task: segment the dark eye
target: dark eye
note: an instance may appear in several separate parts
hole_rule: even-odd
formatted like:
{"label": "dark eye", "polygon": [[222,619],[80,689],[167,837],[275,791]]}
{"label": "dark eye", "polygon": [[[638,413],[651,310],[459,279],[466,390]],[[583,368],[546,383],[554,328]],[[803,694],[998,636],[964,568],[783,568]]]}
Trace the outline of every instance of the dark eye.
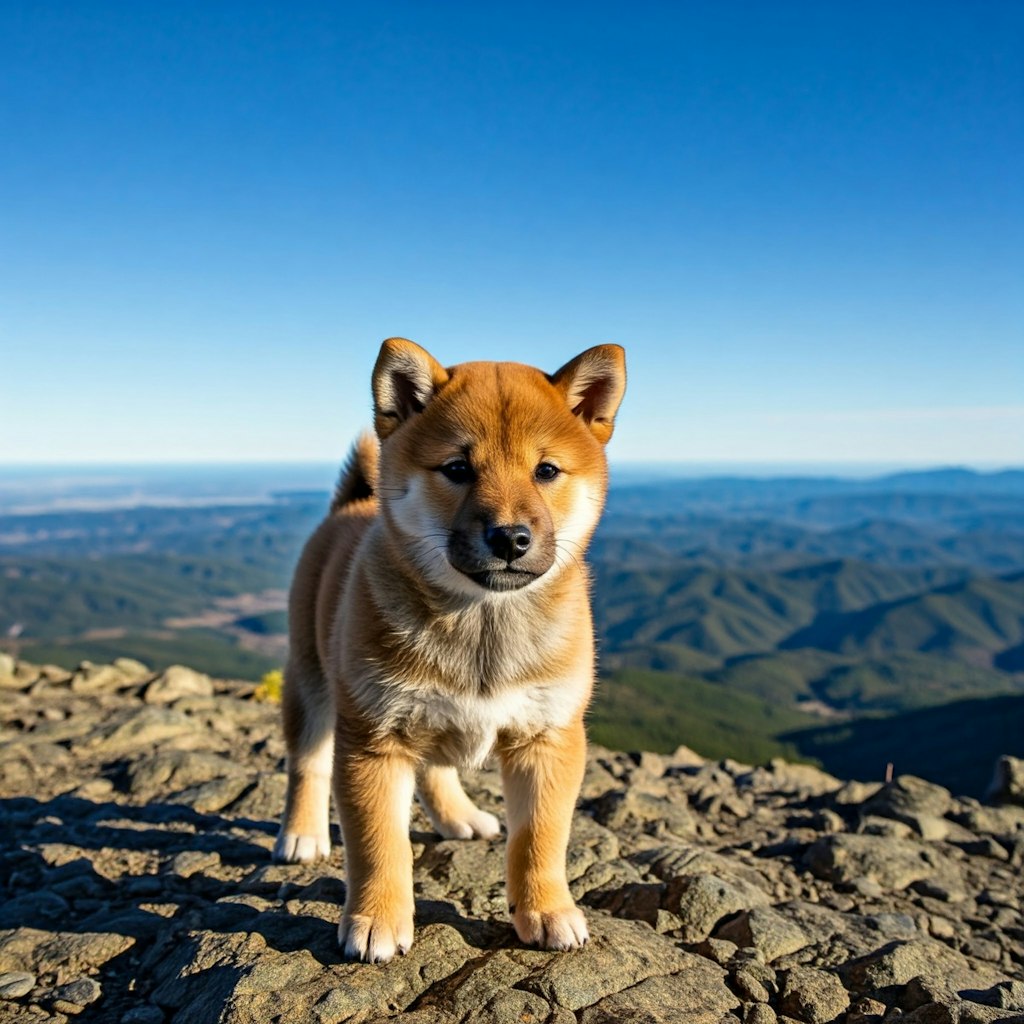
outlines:
{"label": "dark eye", "polygon": [[475,475],[472,468],[468,462],[462,458],[458,460],[454,460],[439,467],[439,471],[448,479],[452,482],[458,484],[467,484],[473,482]]}
{"label": "dark eye", "polygon": [[547,462],[542,462],[535,468],[535,478],[539,481],[550,481],[556,478],[561,472],[557,466]]}

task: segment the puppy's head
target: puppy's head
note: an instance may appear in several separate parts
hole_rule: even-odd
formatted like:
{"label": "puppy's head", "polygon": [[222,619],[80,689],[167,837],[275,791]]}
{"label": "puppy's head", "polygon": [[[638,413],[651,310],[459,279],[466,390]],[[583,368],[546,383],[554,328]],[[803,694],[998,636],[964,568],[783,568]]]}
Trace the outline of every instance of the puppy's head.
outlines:
{"label": "puppy's head", "polygon": [[380,497],[385,520],[404,553],[427,579],[444,590],[473,596],[514,591],[552,577],[582,556],[603,507],[607,478],[604,446],[612,435],[614,418],[625,389],[624,351],[616,344],[588,349],[552,375],[518,363],[475,362],[446,369],[420,347],[402,338],[384,342],[373,373],[376,430],[382,442]]}

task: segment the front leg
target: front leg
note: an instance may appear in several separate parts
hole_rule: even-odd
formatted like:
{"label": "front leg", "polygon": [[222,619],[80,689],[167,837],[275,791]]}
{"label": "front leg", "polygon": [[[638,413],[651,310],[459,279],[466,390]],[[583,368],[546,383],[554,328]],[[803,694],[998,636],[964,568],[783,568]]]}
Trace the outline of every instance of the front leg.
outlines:
{"label": "front leg", "polygon": [[387,962],[397,953],[406,953],[413,942],[413,911],[412,858],[409,829],[415,774],[413,763],[400,755],[343,748],[347,738],[339,728],[334,771],[335,797],[342,825],[346,871],[346,902],[337,937],[347,957],[372,962]]}
{"label": "front leg", "polygon": [[503,744],[499,749],[507,811],[507,881],[508,899],[516,932],[523,943],[553,950],[568,950],[582,945],[589,939],[585,917],[572,900],[566,876],[566,855],[574,806],[580,789],[585,768],[586,741],[582,718],[563,729],[554,730],[527,742]]}

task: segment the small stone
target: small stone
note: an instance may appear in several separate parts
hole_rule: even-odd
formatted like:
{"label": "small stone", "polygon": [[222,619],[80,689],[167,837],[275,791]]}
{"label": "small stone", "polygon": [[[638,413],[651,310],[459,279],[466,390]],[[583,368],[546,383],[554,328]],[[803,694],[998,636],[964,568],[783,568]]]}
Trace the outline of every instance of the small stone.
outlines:
{"label": "small stone", "polygon": [[221,863],[220,855],[214,851],[191,850],[182,852],[174,857],[169,866],[170,871],[182,878],[188,878],[198,872],[217,867]]}
{"label": "small stone", "polygon": [[209,676],[179,665],[172,665],[148,685],[142,696],[146,704],[160,704],[173,702],[184,697],[211,697],[213,693],[212,681]]}
{"label": "small stone", "polygon": [[918,815],[925,814],[940,818],[948,812],[952,805],[952,797],[947,789],[912,775],[904,775],[885,785],[863,805],[863,813],[878,815],[904,821],[913,826],[913,819]]}
{"label": "small stone", "polygon": [[826,808],[817,812],[811,820],[811,826],[817,831],[828,833],[839,833],[845,830],[846,825],[844,820],[838,813],[830,809]]}
{"label": "small stone", "polygon": [[1011,804],[1024,806],[1024,759],[1008,756],[1002,756],[995,766],[994,776],[988,792],[988,798],[998,803]]}
{"label": "small stone", "polygon": [[726,966],[736,953],[738,948],[735,943],[717,938],[707,938],[695,946],[695,952],[704,957],[713,961],[721,966]]}
{"label": "small stone", "polygon": [[858,834],[884,837],[898,839],[908,839],[912,837],[914,832],[910,825],[902,821],[876,815],[868,815],[861,818],[858,828]]}
{"label": "small stone", "polygon": [[707,762],[705,758],[698,754],[689,747],[684,745],[679,745],[669,759],[673,766],[682,767],[703,767]]}
{"label": "small stone", "polygon": [[733,974],[733,988],[744,1002],[768,1003],[770,999],[770,994],[767,988],[748,970],[741,968]]}
{"label": "small stone", "polygon": [[847,1019],[850,1024],[866,1024],[883,1018],[887,1012],[887,1005],[880,1000],[865,996],[857,1000],[850,1010]]}
{"label": "small stone", "polygon": [[928,922],[928,928],[929,932],[933,937],[941,939],[951,939],[955,937],[956,933],[956,927],[953,921],[936,915],[930,915]]}
{"label": "small stone", "polygon": [[98,745],[99,751],[119,754],[124,751],[155,745],[165,740],[195,732],[200,728],[200,723],[185,714],[169,708],[147,707],[135,711],[112,728],[105,729]]}
{"label": "small stone", "polygon": [[71,678],[71,689],[74,693],[89,694],[94,694],[106,692],[116,692],[132,682],[130,678],[118,668],[113,665],[95,665],[90,662],[82,662]]}
{"label": "small stone", "polygon": [[802,966],[796,966],[783,973],[779,1006],[785,1013],[809,1024],[826,1024],[837,1019],[849,1007],[849,996],[837,976],[828,972]]}
{"label": "small stone", "polygon": [[848,781],[839,788],[831,797],[832,801],[839,806],[853,806],[863,804],[878,792],[882,787],[883,783],[868,783],[856,781]]}
{"label": "small stone", "polygon": [[940,979],[916,976],[904,985],[899,993],[898,1006],[905,1011],[910,1011],[936,1002],[947,1003],[952,1002],[955,998],[955,993]]}
{"label": "small stone", "polygon": [[765,893],[751,885],[738,879],[727,881],[708,873],[680,877],[670,882],[663,906],[680,917],[682,921],[681,936],[684,943],[695,943],[706,939],[714,930],[720,920],[736,912],[767,904],[768,899]]}
{"label": "small stone", "polygon": [[755,947],[767,962],[798,951],[809,944],[809,939],[801,929],[777,911],[767,907],[759,907],[742,913],[736,918],[720,926],[715,933],[717,937],[732,941],[741,947]]}
{"label": "small stone", "polygon": [[963,902],[967,896],[966,890],[961,880],[956,876],[950,876],[922,879],[912,884],[912,890],[922,895],[946,902],[953,903]]}
{"label": "small stone", "polygon": [[910,1024],[960,1024],[961,1016],[961,1010],[960,1001],[954,997],[951,1002],[932,1002],[924,1004],[912,1011],[902,1016],[901,1020]]}
{"label": "small stone", "polygon": [[744,1018],[745,1024],[776,1024],[778,1019],[774,1010],[768,1004],[755,1002],[747,1008]]}
{"label": "small stone", "polygon": [[32,973],[17,971],[13,971],[0,974],[0,999],[6,999],[11,1000],[20,998],[31,992],[36,983],[36,977]]}
{"label": "small stone", "polygon": [[152,675],[150,668],[140,661],[126,657],[118,657],[112,662],[113,666],[129,679],[136,680],[140,680]]}
{"label": "small stone", "polygon": [[64,1012],[79,1012],[80,1008],[87,1006],[99,999],[102,993],[100,984],[91,978],[83,978],[51,990],[51,996],[56,1004],[77,1008],[73,1010],[64,1009]]}

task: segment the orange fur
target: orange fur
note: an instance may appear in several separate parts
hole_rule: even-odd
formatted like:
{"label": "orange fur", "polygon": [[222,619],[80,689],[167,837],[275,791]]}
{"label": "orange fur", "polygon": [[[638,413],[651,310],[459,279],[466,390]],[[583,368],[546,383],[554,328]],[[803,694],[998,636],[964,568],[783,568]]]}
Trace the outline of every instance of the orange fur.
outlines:
{"label": "orange fur", "polygon": [[571,948],[586,940],[585,920],[570,898],[565,878],[565,850],[586,750],[582,719],[592,688],[594,654],[586,569],[582,559],[604,501],[607,479],[604,450],[625,385],[623,354],[616,345],[587,350],[552,376],[516,363],[468,363],[446,369],[412,342],[393,338],[383,344],[373,375],[377,446],[361,438],[339,482],[330,514],[309,540],[298,565],[290,598],[291,647],[283,705],[289,772],[288,797],[274,856],[286,861],[314,859],[328,852],[328,791],[331,774],[346,848],[348,896],[338,935],[349,956],[385,961],[412,941],[411,857],[407,829],[413,786],[437,830],[449,837],[493,836],[498,821],[474,806],[462,789],[454,767],[478,763],[495,750],[501,759],[508,812],[508,887],[519,938],[549,948]]}

